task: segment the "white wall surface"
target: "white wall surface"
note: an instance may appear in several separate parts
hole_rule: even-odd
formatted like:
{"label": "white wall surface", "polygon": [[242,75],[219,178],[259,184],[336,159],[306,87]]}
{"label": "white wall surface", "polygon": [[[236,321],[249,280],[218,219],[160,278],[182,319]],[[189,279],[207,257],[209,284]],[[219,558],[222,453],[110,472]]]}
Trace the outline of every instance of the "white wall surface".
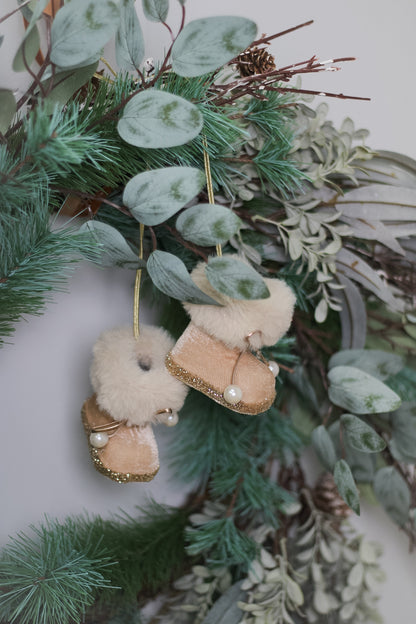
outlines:
{"label": "white wall surface", "polygon": [[[83,263],[69,282],[69,294],[58,294],[43,316],[27,318],[19,324],[12,343],[0,352],[0,391],[2,423],[0,441],[0,544],[6,542],[8,536],[40,520],[44,514],[60,518],[85,511],[107,515],[122,509],[132,511],[150,495],[160,502],[175,503],[181,500],[186,490],[168,470],[162,458],[173,432],[161,426],[157,430],[162,467],[154,481],[148,484],[119,485],[97,474],[90,461],[79,415],[81,405],[91,391],[88,376],[91,347],[97,336],[104,329],[130,322],[134,274],[124,270],[104,271]],[[212,0],[208,3],[200,0],[187,0],[188,19],[217,14],[235,14],[250,17],[257,21],[260,33],[274,33],[313,18],[316,24],[274,41],[272,49],[280,66],[304,60],[315,54],[322,60],[342,56],[357,56],[357,62],[347,64],[338,73],[322,73],[303,81],[304,87],[371,97],[371,103],[327,99],[331,109],[330,117],[337,122],[350,115],[359,127],[367,127],[371,132],[369,144],[373,147],[398,151],[416,158],[414,111],[416,89],[414,77],[416,5],[413,0],[327,0],[280,2],[273,0]],[[381,608],[386,624],[414,624],[416,609],[416,558],[408,556],[406,540],[379,509],[373,510],[364,506],[362,517],[354,522],[361,532],[383,543],[385,548],[384,564],[388,577],[382,593]],[[0,25],[6,36],[0,51],[0,87],[19,88],[21,77],[10,72],[11,60],[21,32],[19,18]],[[147,55],[158,58],[169,39],[160,25],[146,23]],[[171,0],[172,9],[169,21],[175,29],[178,24],[177,2]],[[0,15],[15,7],[15,0],[0,0]],[[153,313],[144,309],[141,320],[150,321]]]}

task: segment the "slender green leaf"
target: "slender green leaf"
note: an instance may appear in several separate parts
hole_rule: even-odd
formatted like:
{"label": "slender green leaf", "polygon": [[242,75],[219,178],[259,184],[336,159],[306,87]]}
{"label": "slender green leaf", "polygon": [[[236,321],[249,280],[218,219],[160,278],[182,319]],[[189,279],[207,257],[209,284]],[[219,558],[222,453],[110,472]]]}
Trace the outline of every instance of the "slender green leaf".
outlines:
{"label": "slender green leaf", "polygon": [[349,414],[345,414],[341,416],[341,422],[347,435],[349,444],[355,449],[362,452],[374,453],[382,451],[386,446],[385,441],[375,432],[373,428],[368,425],[355,415]]}
{"label": "slender green leaf", "polygon": [[375,184],[373,185],[366,185],[348,192],[337,201],[337,207],[348,217],[353,217],[367,221],[414,221],[415,217],[414,214],[416,206],[416,189],[399,187],[382,184]]}
{"label": "slender green leaf", "polygon": [[334,473],[334,480],[340,495],[350,508],[358,515],[360,515],[359,493],[354,480],[350,467],[345,460],[341,459],[335,464]]}
{"label": "slender green leaf", "polygon": [[345,349],[334,354],[329,361],[329,368],[333,368],[337,366],[351,366],[360,369],[381,380],[384,380],[400,371],[403,367],[404,363],[401,357],[395,354],[379,350],[361,349]]}
{"label": "slender green leaf", "polygon": [[382,504],[386,511],[395,522],[401,526],[407,522],[409,515],[410,502],[411,502],[409,489],[404,479],[393,466],[384,467],[377,471],[374,481],[374,491],[378,500]]}
{"label": "slender green leaf", "polygon": [[342,309],[340,312],[340,317],[342,332],[342,349],[362,348],[365,345],[366,337],[367,317],[365,304],[361,292],[353,282],[345,276],[339,273],[337,276],[338,281],[344,286],[344,289],[337,291],[337,297],[341,300]]}
{"label": "slender green leaf", "polygon": [[145,52],[144,37],[135,8],[135,4],[134,0],[124,0],[121,5],[120,14],[120,24],[116,34],[115,45],[116,61],[120,69],[134,71],[139,67],[143,60]]}
{"label": "slender green leaf", "polygon": [[95,62],[90,65],[63,71],[55,74],[55,77],[49,79],[44,82],[44,88],[48,91],[52,80],[54,85],[48,95],[43,101],[44,105],[47,107],[48,111],[52,112],[56,104],[65,104],[73,94],[91,79],[95,72],[98,66],[98,62]]}
{"label": "slender green leaf", "polygon": [[241,622],[242,612],[237,603],[246,599],[246,592],[241,589],[242,582],[239,581],[231,586],[214,604],[201,624],[238,624]]}
{"label": "slender green leaf", "polygon": [[126,185],[123,196],[123,203],[127,206],[138,221],[151,226],[164,222],[173,215],[198,194],[205,182],[205,176],[199,169],[188,167],[170,167],[143,172],[131,179]]}
{"label": "slender green leaf", "polygon": [[330,400],[335,404],[355,414],[367,414],[394,411],[400,406],[401,401],[400,397],[385,384],[371,375],[360,369],[349,366],[336,366],[329,371],[328,378],[330,382],[329,395]]}
{"label": "slender green leaf", "polygon": [[326,428],[322,425],[319,425],[312,433],[311,438],[313,446],[321,462],[327,470],[332,471],[337,460],[336,455],[336,450],[332,440]]}
{"label": "slender green leaf", "polygon": [[173,71],[182,76],[193,77],[205,74],[218,68],[230,61],[247,47],[254,40],[257,30],[255,23],[243,17],[221,16],[199,19],[188,23],[176,39],[172,49],[172,63]]}
{"label": "slender green leaf", "polygon": [[101,252],[99,263],[103,266],[115,266],[134,269],[136,270],[146,265],[130,247],[125,239],[117,229],[105,223],[93,220],[84,223],[78,231],[90,233],[92,237],[99,245]]}
{"label": "slender green leaf", "polygon": [[233,257],[219,256],[210,259],[205,270],[208,279],[211,284],[217,291],[234,299],[264,299],[270,297],[270,292],[262,278],[253,268],[244,262]]}
{"label": "slender green leaf", "polygon": [[241,226],[242,222],[231,210],[223,206],[212,204],[197,204],[184,211],[178,218],[176,222],[176,227],[185,239],[202,246],[213,246],[217,244],[224,244],[233,236],[237,233]]}
{"label": "slender green leaf", "polygon": [[16,111],[16,102],[12,91],[0,89],[0,132],[4,134],[7,130],[11,122]]}
{"label": "slender green leaf", "polygon": [[167,295],[173,298],[198,304],[203,304],[218,305],[218,303],[207,295],[196,286],[192,280],[183,262],[175,255],[163,251],[155,250],[149,257],[147,263],[147,269],[152,281],[158,289]]}
{"label": "slender green leaf", "polygon": [[151,21],[158,22],[165,22],[168,14],[169,8],[169,0],[142,0],[143,11],[147,19]]}
{"label": "slender green leaf", "polygon": [[118,132],[125,141],[135,146],[149,148],[166,148],[184,144],[196,137],[202,129],[203,118],[196,106],[181,97],[165,92],[153,89],[140,92],[128,102],[118,123]]}
{"label": "slender green leaf", "polygon": [[51,61],[62,68],[71,67],[84,64],[90,64],[94,60],[98,60],[102,48],[113,35],[118,27],[120,18],[119,6],[115,0],[73,0],[65,5],[58,12],[52,24],[51,33]]}
{"label": "slender green leaf", "polygon": [[27,71],[27,67],[30,67],[38,54],[40,47],[40,38],[38,29],[35,24],[32,29],[28,30],[14,57],[12,66],[14,71],[17,72]]}

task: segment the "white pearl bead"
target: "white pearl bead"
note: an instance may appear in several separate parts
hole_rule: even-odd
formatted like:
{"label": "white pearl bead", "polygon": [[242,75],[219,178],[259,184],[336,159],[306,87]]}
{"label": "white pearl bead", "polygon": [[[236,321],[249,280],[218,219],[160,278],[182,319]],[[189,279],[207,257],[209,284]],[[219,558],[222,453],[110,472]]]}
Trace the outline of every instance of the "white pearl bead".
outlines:
{"label": "white pearl bead", "polygon": [[109,438],[106,432],[94,432],[90,434],[89,439],[91,445],[95,448],[103,448],[108,442]]}
{"label": "white pearl bead", "polygon": [[278,375],[280,370],[278,365],[277,363],[273,361],[269,361],[268,363],[268,367],[269,369],[273,374],[276,378]]}
{"label": "white pearl bead", "polygon": [[232,384],[225,388],[223,395],[226,402],[232,405],[234,405],[238,403],[242,398],[243,393],[240,387],[236,385]]}
{"label": "white pearl bead", "polygon": [[178,422],[179,419],[177,414],[175,413],[171,413],[173,414],[169,414],[166,419],[165,424],[170,427],[175,426]]}

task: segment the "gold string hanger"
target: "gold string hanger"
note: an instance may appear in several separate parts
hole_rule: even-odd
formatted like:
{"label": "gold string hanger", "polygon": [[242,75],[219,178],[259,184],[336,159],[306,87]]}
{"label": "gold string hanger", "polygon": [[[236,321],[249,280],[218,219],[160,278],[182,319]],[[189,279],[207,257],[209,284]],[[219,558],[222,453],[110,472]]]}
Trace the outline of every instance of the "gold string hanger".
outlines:
{"label": "gold string hanger", "polygon": [[[204,151],[203,149],[204,160],[205,176],[206,176],[207,184],[208,200],[211,205],[215,203],[211,172],[209,155],[207,149],[207,140],[204,135],[203,140]],[[221,244],[216,244],[216,250],[217,256],[222,256],[222,249]]]}
{"label": "gold string hanger", "polygon": [[[138,339],[140,334],[139,319],[140,290],[142,271],[140,267],[136,272],[134,291],[133,318],[133,330],[134,336],[136,340]],[[140,240],[139,257],[141,261],[143,258],[143,248],[144,228],[144,224],[140,223]]]}

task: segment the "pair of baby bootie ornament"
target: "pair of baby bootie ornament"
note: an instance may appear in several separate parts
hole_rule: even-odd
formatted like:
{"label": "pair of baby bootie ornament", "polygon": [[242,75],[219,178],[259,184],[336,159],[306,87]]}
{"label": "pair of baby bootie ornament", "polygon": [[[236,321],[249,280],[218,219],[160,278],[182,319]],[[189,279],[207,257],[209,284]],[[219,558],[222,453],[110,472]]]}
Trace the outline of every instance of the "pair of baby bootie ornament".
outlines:
{"label": "pair of baby bootie ornament", "polygon": [[271,295],[267,299],[251,300],[233,299],[218,292],[210,285],[205,273],[205,263],[200,263],[191,274],[193,281],[205,293],[218,302],[220,306],[183,303],[190,318],[190,323],[176,344],[166,331],[157,327],[142,327],[138,339],[134,336],[131,328],[114,329],[103,333],[95,344],[90,375],[94,394],[83,406],[83,425],[88,436],[90,451],[95,467],[105,475],[119,482],[152,480],[159,468],[158,450],[152,427],[155,423],[176,424],[189,387],[196,389],[227,408],[243,414],[258,414],[267,410],[273,403],[276,395],[275,378],[279,371],[277,363],[266,361],[260,351],[261,347],[274,345],[288,330],[292,319],[295,298],[291,290],[284,282],[274,279],[264,279]]}

